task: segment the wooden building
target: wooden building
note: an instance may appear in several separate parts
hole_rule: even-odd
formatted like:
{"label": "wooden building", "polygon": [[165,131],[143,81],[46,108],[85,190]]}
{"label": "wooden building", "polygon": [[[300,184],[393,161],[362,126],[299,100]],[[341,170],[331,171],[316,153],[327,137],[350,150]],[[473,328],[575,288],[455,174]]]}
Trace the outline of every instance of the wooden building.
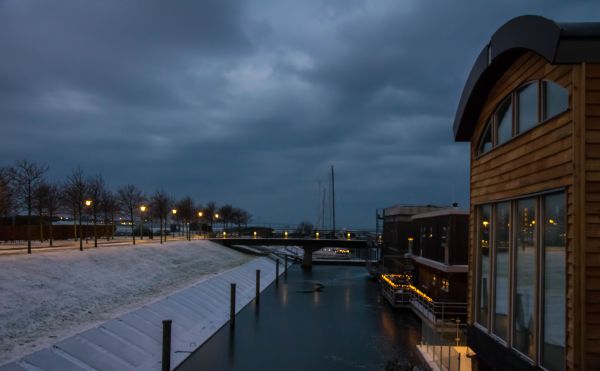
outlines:
{"label": "wooden building", "polygon": [[496,31],[475,62],[462,93],[454,124],[455,140],[471,142],[469,257],[469,345],[476,353],[478,370],[565,370],[600,370],[600,23],[557,23],[538,16],[524,16],[513,19]]}

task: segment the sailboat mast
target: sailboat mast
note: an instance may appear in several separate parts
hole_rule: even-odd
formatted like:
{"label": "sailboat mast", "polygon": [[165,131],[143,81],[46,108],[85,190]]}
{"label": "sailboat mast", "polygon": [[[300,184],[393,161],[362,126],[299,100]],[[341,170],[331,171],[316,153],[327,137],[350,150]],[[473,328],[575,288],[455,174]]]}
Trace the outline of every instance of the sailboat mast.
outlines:
{"label": "sailboat mast", "polygon": [[333,238],[335,238],[336,229],[335,216],[335,182],[334,167],[335,166],[331,165],[331,189],[332,193],[331,197],[332,205],[332,226]]}

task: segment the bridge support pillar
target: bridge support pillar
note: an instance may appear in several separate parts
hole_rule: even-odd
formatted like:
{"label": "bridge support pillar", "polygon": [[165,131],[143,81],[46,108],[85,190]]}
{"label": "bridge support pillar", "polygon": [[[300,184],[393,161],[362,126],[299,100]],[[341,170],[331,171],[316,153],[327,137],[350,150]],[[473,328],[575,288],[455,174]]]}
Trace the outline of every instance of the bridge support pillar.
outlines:
{"label": "bridge support pillar", "polygon": [[305,247],[304,250],[304,254],[303,258],[302,265],[301,265],[303,269],[310,269],[312,268],[313,254],[313,249],[311,248]]}

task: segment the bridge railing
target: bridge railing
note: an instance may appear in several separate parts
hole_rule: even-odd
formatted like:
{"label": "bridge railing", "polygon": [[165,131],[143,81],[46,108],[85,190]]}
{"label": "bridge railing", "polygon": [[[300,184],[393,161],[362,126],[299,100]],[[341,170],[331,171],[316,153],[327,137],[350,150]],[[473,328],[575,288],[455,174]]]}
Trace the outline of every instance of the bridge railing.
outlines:
{"label": "bridge railing", "polygon": [[245,238],[285,238],[326,239],[375,240],[376,236],[375,232],[370,230],[341,229],[337,230],[301,230],[293,228],[269,228],[257,226],[241,227],[242,228],[232,227],[228,228],[216,227],[213,231],[205,232],[200,232],[200,234],[207,238],[219,238],[225,236],[232,238],[238,237]]}

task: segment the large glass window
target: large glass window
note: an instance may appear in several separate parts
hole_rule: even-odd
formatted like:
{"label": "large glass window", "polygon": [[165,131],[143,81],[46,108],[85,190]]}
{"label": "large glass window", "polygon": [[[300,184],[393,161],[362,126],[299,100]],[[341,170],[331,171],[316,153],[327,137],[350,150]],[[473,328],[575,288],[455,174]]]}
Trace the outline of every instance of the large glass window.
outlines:
{"label": "large glass window", "polygon": [[500,106],[496,112],[497,132],[496,140],[497,144],[501,144],[509,140],[512,136],[512,104],[509,96]]}
{"label": "large glass window", "polygon": [[474,305],[476,323],[486,328],[486,332],[493,334],[505,341],[507,347],[512,347],[538,364],[551,371],[565,370],[566,320],[566,230],[567,214],[565,193],[551,193],[546,195],[479,206],[477,210],[476,232],[477,236],[477,290]]}
{"label": "large glass window", "polygon": [[491,122],[488,122],[487,126],[481,139],[480,144],[478,150],[478,154],[482,154],[491,150],[493,146],[492,139]]}
{"label": "large glass window", "polygon": [[485,205],[479,208],[478,222],[479,238],[479,259],[478,280],[479,284],[478,293],[477,319],[478,323],[487,328],[488,326],[490,275],[490,229],[491,205]]}
{"label": "large glass window", "polygon": [[535,126],[538,121],[538,85],[536,81],[535,83],[531,83],[518,91],[517,98],[518,103],[517,108],[518,113],[517,116],[517,132],[521,133]]}
{"label": "large glass window", "polygon": [[544,260],[543,299],[543,322],[542,365],[549,370],[564,370],[565,358],[565,326],[566,264],[566,242],[565,197],[563,193],[554,195],[546,196],[544,203],[544,229],[543,238]]}
{"label": "large glass window", "polygon": [[508,332],[509,294],[509,271],[510,227],[510,202],[504,202],[496,205],[494,217],[494,231],[493,235],[495,256],[495,296],[493,332],[499,337],[506,341]]}
{"label": "large glass window", "polygon": [[554,116],[568,109],[568,90],[557,84],[553,82],[549,81],[544,81],[544,112],[543,119],[545,120]]}
{"label": "large glass window", "polygon": [[[498,106],[489,119],[475,148],[476,155],[480,155],[490,151],[493,147],[509,141],[513,137],[534,127],[539,123],[555,116],[567,110],[569,106],[569,90],[552,81],[534,81],[524,85],[509,94]],[[513,116],[513,97],[515,102],[515,113]]]}
{"label": "large glass window", "polygon": [[535,322],[534,318],[535,302],[536,258],[535,243],[536,245],[536,198],[518,200],[517,205],[516,234],[516,256],[515,285],[513,327],[513,346],[524,354],[534,359],[535,355],[534,343],[535,331]]}

